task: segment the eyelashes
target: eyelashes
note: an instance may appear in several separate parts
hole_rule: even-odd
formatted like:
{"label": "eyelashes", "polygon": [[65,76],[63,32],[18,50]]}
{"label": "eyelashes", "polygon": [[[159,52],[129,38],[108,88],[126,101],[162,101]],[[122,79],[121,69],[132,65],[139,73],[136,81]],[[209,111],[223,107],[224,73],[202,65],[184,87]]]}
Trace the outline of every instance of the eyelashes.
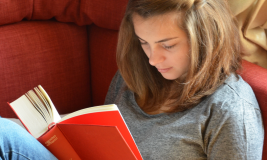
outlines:
{"label": "eyelashes", "polygon": [[169,49],[173,48],[176,44],[175,45],[169,46],[163,46],[164,48]]}
{"label": "eyelashes", "polygon": [[[171,46],[162,45],[163,47],[163,48],[167,49],[171,49],[177,45],[175,44]],[[140,40],[140,44],[143,45],[147,45],[149,43],[145,42],[141,42]]]}
{"label": "eyelashes", "polygon": [[141,42],[140,40],[140,44],[143,45],[147,44],[147,42]]}

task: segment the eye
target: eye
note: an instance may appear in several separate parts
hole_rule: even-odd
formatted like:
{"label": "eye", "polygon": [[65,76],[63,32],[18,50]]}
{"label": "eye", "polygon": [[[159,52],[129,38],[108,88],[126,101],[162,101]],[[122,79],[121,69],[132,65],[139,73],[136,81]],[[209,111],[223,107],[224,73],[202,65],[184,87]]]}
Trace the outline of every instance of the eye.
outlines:
{"label": "eye", "polygon": [[147,44],[147,42],[140,42],[141,45],[143,45]]}
{"label": "eye", "polygon": [[177,44],[170,46],[163,45],[164,48],[167,49],[171,49]]}
{"label": "eye", "polygon": [[140,44],[143,45],[147,44],[147,42],[145,41],[139,40]]}

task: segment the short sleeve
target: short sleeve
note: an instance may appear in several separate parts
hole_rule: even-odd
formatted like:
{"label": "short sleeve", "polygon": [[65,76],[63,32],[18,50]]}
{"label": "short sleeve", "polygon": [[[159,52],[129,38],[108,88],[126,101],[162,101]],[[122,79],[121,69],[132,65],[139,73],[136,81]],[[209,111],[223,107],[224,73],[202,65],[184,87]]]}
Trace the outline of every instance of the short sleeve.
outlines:
{"label": "short sleeve", "polygon": [[238,104],[223,103],[222,110],[214,110],[208,123],[204,138],[205,149],[208,159],[227,159],[250,160],[261,160],[263,147],[264,133],[263,124],[260,110],[244,100],[240,100]]}

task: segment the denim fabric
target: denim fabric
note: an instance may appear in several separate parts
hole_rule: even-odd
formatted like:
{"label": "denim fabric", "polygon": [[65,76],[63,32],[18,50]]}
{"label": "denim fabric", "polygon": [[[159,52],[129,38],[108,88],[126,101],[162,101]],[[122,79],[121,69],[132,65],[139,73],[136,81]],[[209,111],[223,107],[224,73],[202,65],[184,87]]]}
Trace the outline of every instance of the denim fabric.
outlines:
{"label": "denim fabric", "polygon": [[32,136],[24,129],[20,126],[13,122],[4,118],[0,118],[0,159],[5,160],[52,160],[56,159],[49,151]]}

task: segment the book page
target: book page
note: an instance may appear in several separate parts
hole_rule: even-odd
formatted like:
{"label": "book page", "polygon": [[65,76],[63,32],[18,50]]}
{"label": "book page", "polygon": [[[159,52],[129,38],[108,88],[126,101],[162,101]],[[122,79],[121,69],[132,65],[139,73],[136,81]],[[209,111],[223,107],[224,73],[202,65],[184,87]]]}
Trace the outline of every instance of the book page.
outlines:
{"label": "book page", "polygon": [[[34,101],[30,98],[28,94],[25,94],[25,95],[35,108],[45,120],[46,120],[46,118],[44,114],[41,109],[40,109],[36,103],[34,103]],[[46,122],[47,122],[48,121],[46,121]]]}
{"label": "book page", "polygon": [[29,91],[25,94],[26,96],[31,102],[34,106],[44,117],[44,118],[49,125],[51,122],[51,117],[49,112],[47,108],[47,106],[45,106],[38,96],[36,94],[34,91],[31,90]]}
{"label": "book page", "polygon": [[40,88],[35,87],[34,90],[37,95],[43,103],[47,110],[49,114],[49,118],[51,122],[49,123],[53,122],[53,120],[52,115],[53,115],[51,106],[50,105],[42,93],[39,89]]}
{"label": "book page", "polygon": [[41,92],[48,102],[49,103],[52,110],[53,115],[52,113],[53,122],[57,123],[58,122],[59,122],[61,118],[58,112],[55,107],[50,98],[46,92],[42,87],[41,85],[38,85],[38,87]]}
{"label": "book page", "polygon": [[108,111],[113,111],[118,110],[117,106],[113,104],[111,105],[105,105],[93,107],[91,107],[79,110],[75,112],[69,114],[64,117],[60,120],[60,122],[73,117],[89,113],[101,112]]}
{"label": "book page", "polygon": [[33,136],[36,138],[37,138],[43,134],[48,129],[47,127],[48,125],[42,115],[37,111],[33,105],[25,95],[22,96],[10,104],[22,122]]}

